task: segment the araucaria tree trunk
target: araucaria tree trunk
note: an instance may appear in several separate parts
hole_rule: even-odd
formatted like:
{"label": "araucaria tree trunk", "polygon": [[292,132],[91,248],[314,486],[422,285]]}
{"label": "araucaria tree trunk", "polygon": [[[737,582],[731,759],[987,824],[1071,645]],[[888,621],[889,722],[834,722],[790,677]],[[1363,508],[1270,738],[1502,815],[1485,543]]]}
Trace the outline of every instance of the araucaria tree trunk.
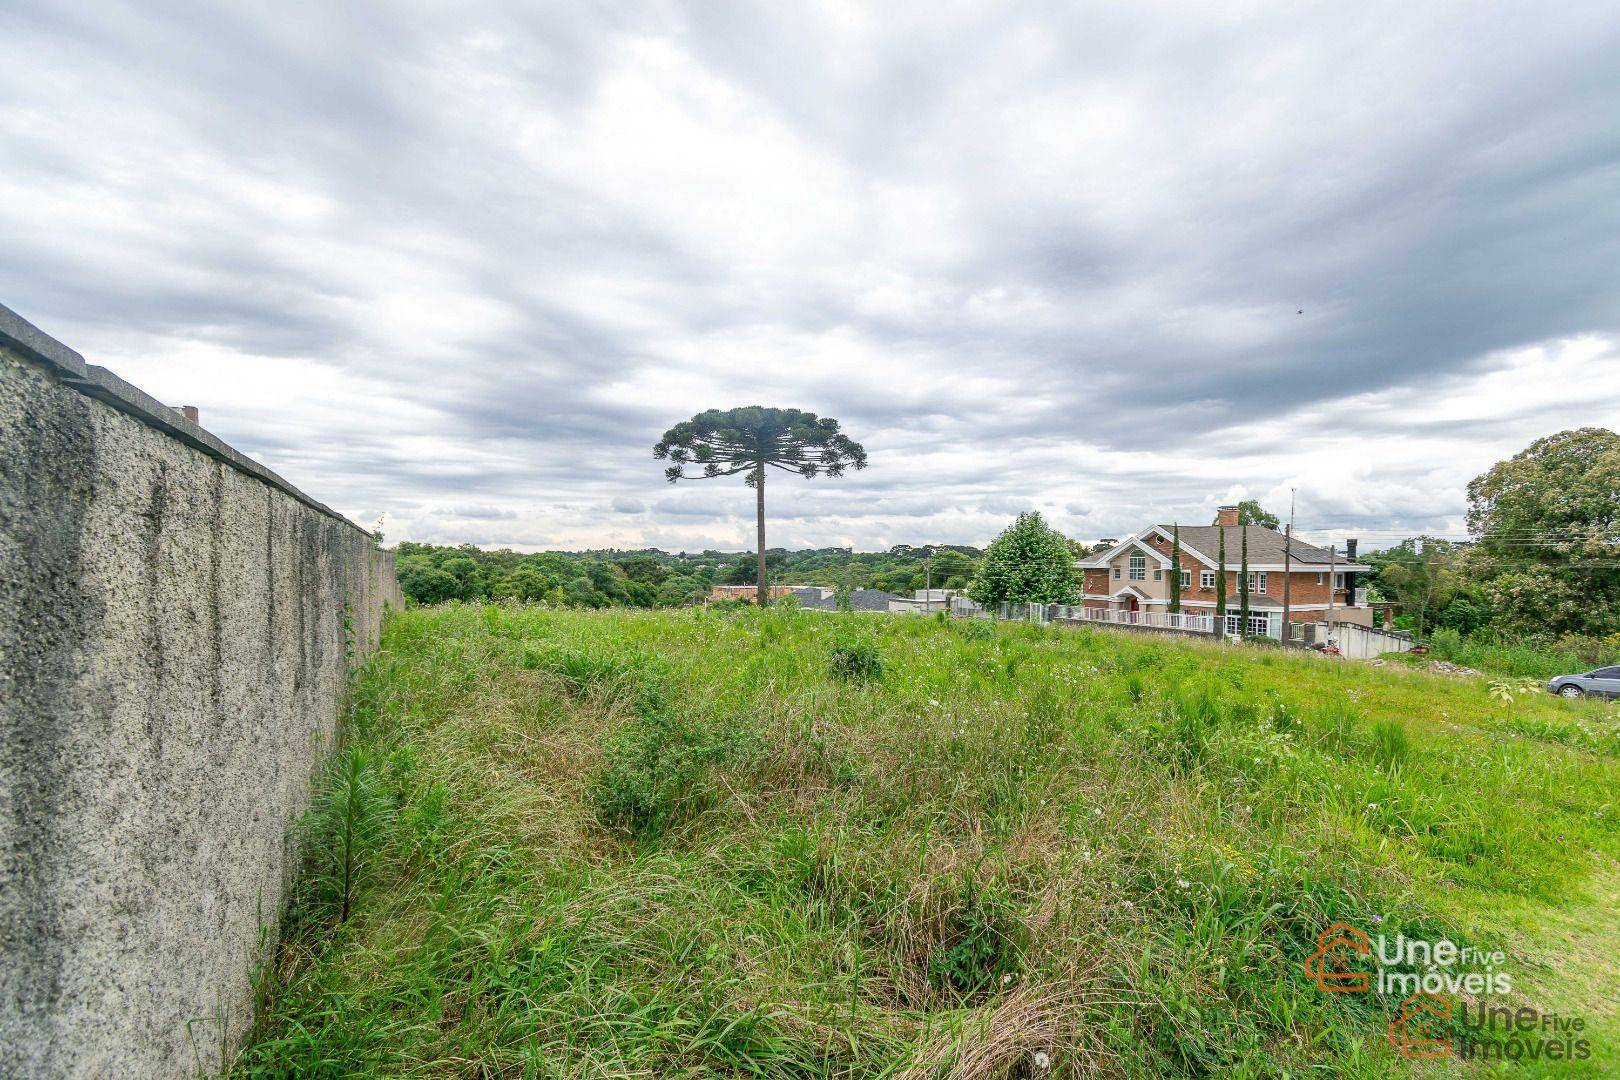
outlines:
{"label": "araucaria tree trunk", "polygon": [[766,565],[765,496],[765,472],[764,463],[760,462],[755,474],[757,526],[757,603],[762,606],[769,602]]}

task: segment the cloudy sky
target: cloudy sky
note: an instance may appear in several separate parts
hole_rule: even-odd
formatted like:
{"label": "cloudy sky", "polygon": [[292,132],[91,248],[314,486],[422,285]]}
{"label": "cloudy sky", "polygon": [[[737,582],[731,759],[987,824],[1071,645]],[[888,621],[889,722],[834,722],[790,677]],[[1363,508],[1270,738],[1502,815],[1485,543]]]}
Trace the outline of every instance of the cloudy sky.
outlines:
{"label": "cloudy sky", "polygon": [[702,408],[763,403],[833,414],[869,449],[871,468],[840,480],[780,481],[770,491],[772,545],[984,542],[1026,506],[1086,540],[1161,521],[1207,522],[1216,504],[1250,495],[1283,512],[1294,487],[1304,533],[1378,541],[1425,531],[1461,536],[1466,480],[1541,435],[1572,426],[1620,426],[1620,25],[1611,3],[1257,5],[844,3],[595,5],[29,3],[0,4],[0,302],[165,401],[200,405],[205,426],[343,512],[398,539],[540,547],[740,548],[752,541],[752,496],[736,479],[668,486],[649,450],[664,428]]}

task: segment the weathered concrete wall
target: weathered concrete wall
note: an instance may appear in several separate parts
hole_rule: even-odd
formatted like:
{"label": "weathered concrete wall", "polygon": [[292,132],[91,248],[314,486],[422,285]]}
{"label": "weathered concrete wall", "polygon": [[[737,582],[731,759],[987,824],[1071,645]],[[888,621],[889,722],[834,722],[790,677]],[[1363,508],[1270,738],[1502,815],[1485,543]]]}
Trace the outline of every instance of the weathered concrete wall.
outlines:
{"label": "weathered concrete wall", "polygon": [[358,528],[0,307],[0,915],[0,1075],[39,1077],[194,1076],[214,1069],[251,1020],[250,974],[273,933],[292,866],[287,828],[307,804],[312,770],[332,736],[352,659],[375,647],[386,605],[401,606],[391,558]]}

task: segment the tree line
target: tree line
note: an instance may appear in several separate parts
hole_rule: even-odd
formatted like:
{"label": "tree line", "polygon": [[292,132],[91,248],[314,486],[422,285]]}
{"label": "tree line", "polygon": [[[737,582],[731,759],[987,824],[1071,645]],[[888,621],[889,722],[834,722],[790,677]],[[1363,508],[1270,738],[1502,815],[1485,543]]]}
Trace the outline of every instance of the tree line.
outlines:
{"label": "tree line", "polygon": [[[425,604],[496,599],[542,602],[558,607],[681,607],[709,596],[712,586],[751,584],[757,579],[757,552],[671,553],[656,549],[521,553],[509,549],[487,550],[472,545],[442,546],[406,541],[396,547],[396,568],[402,591],[410,601]],[[967,545],[897,545],[885,551],[857,552],[849,548],[769,549],[765,552],[766,575],[771,583],[815,585],[842,590],[873,588],[906,596],[925,586],[963,588],[976,572],[981,552]]]}

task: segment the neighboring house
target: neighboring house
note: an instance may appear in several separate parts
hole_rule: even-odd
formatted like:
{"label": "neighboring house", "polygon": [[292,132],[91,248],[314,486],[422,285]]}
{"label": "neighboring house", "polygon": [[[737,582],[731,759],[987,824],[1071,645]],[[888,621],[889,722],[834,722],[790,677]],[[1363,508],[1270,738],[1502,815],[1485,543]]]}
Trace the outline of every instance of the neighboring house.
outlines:
{"label": "neighboring house", "polygon": [[[760,585],[715,585],[710,587],[710,601],[746,601],[756,605],[760,597]],[[791,596],[802,601],[807,597],[820,597],[822,593],[833,594],[833,589],[824,589],[814,585],[771,585],[765,587],[773,601],[785,596]]]}
{"label": "neighboring house", "polygon": [[950,611],[952,598],[964,594],[964,590],[954,589],[921,589],[915,591],[914,599],[897,597],[889,601],[888,609],[891,613],[910,614],[925,614]]}
{"label": "neighboring house", "polygon": [[[1217,573],[1226,575],[1227,632],[1236,634],[1240,603],[1238,589],[1243,533],[1247,530],[1252,632],[1279,638],[1285,591],[1285,534],[1262,526],[1238,526],[1236,507],[1221,507],[1217,526],[1180,526],[1181,606],[1189,614],[1213,614]],[[1155,525],[1078,562],[1083,574],[1082,602],[1086,607],[1158,614],[1168,612],[1174,529],[1171,525]],[[1371,625],[1371,612],[1356,579],[1373,568],[1355,563],[1356,540],[1346,541],[1346,553],[1335,558],[1328,550],[1295,539],[1289,541],[1291,576],[1288,592],[1290,622],[1318,621],[1326,617],[1331,603],[1336,621]],[[1222,530],[1226,540],[1225,566],[1217,565]]]}
{"label": "neighboring house", "polygon": [[[891,601],[903,599],[895,594],[875,589],[855,589],[849,593],[849,602],[850,610],[868,612],[889,612]],[[820,597],[811,599],[804,595],[800,595],[800,606],[811,610],[838,610],[836,591],[824,588]]]}

